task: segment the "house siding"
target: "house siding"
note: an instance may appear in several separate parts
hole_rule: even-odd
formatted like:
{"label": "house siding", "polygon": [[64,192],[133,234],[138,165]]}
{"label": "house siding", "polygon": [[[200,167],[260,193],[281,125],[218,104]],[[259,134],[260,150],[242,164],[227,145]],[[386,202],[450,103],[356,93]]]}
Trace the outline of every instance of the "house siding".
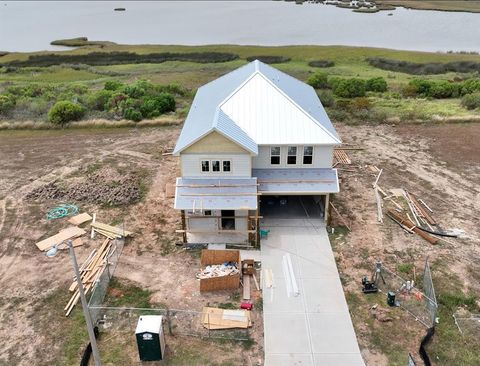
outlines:
{"label": "house siding", "polygon": [[[243,177],[251,177],[252,159],[248,153],[240,154],[216,153],[194,154],[182,153],[180,158],[181,162],[181,171],[182,177],[187,178],[197,177],[208,178],[212,177],[225,179]],[[201,172],[201,160],[231,160],[231,172]]]}
{"label": "house siding", "polygon": [[217,132],[213,131],[183,151],[183,153],[248,153],[247,151],[237,144]]}
{"label": "house siding", "polygon": [[302,165],[303,151],[303,146],[291,145],[293,146],[297,146],[297,165],[287,165],[286,161],[287,159],[287,146],[281,146],[280,165],[271,165],[270,160],[270,153],[271,145],[264,145],[259,147],[259,151],[258,156],[252,158],[252,165],[254,169],[267,169],[290,168],[331,168],[333,163],[333,146],[314,146],[313,159],[312,164],[306,165]]}

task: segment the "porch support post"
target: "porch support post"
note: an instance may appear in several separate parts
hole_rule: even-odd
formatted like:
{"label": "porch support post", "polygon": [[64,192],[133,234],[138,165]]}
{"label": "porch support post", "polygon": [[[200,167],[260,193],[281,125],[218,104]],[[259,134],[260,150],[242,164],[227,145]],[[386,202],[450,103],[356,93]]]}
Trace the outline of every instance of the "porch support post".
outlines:
{"label": "porch support post", "polygon": [[328,225],[330,216],[329,214],[330,212],[329,193],[328,192],[325,196],[325,201],[324,218],[324,220]]}
{"label": "porch support post", "polygon": [[181,210],[181,221],[183,233],[182,234],[183,242],[184,244],[187,243],[187,235],[186,230],[187,230],[186,226],[185,211],[183,210]]}

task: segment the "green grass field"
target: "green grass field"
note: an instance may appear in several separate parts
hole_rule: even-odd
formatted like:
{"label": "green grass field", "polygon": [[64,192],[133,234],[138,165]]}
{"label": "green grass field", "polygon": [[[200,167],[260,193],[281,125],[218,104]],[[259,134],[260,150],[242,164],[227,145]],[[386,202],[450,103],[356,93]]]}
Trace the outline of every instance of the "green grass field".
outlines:
{"label": "green grass field", "polygon": [[[26,53],[11,53],[0,57],[0,64],[4,64],[17,60],[26,60],[29,56],[43,54],[76,55],[94,52],[113,52],[120,51],[141,54],[169,52],[173,53],[198,52],[221,52],[237,54],[239,58],[233,61],[214,63],[202,63],[179,61],[169,61],[161,63],[137,64],[125,64],[102,66],[74,65],[60,65],[45,67],[20,67],[9,70],[0,68],[0,92],[11,85],[27,85],[31,83],[46,84],[84,84],[93,89],[102,89],[105,81],[115,79],[124,82],[132,82],[139,79],[147,79],[154,83],[164,84],[175,83],[192,91],[191,96],[198,87],[248,62],[245,58],[255,56],[281,56],[291,58],[289,62],[274,64],[273,66],[305,82],[316,71],[321,70],[334,77],[349,78],[361,78],[384,77],[387,81],[390,92],[399,92],[409,81],[419,76],[399,72],[387,71],[371,66],[366,59],[375,57],[420,63],[442,63],[460,61],[471,61],[480,63],[480,56],[471,54],[452,54],[394,50],[374,48],[334,46],[289,46],[275,47],[220,45],[202,46],[125,45],[106,42],[100,47],[96,42],[67,51]],[[369,97],[373,107],[388,117],[423,119],[438,115],[442,117],[480,115],[480,110],[468,111],[462,107],[458,99],[443,99],[431,100],[392,98],[390,93],[386,95],[377,95]],[[420,76],[425,79],[452,81],[476,76],[449,72],[444,74]],[[321,69],[309,66],[309,61],[326,60],[335,62],[333,67]],[[188,97],[181,101],[180,117],[184,116],[192,97]]]}

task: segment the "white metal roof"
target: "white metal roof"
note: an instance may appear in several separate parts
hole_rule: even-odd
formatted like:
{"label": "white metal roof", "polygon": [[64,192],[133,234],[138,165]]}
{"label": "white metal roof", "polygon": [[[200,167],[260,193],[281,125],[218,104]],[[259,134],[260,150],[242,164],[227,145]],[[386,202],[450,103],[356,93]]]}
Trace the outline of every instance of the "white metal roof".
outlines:
{"label": "white metal roof", "polygon": [[286,144],[335,145],[341,142],[314,89],[310,86],[268,65],[256,60],[217,79],[199,88],[195,97],[174,151],[176,155],[212,131],[218,131],[253,154],[258,155],[258,144]]}
{"label": "white metal roof", "polygon": [[318,122],[275,85],[259,72],[257,72],[219,107],[227,115],[259,145],[284,144],[338,144],[338,139],[334,136]]}
{"label": "white metal roof", "polygon": [[257,210],[257,178],[251,178],[226,179],[204,178],[177,178],[176,184],[174,208],[182,210],[191,210],[197,212],[214,209],[225,210]]}
{"label": "white metal roof", "polygon": [[144,332],[159,334],[161,333],[162,320],[162,316],[156,315],[143,315],[142,317],[141,315],[137,324],[136,331],[135,333],[137,334],[146,333]]}

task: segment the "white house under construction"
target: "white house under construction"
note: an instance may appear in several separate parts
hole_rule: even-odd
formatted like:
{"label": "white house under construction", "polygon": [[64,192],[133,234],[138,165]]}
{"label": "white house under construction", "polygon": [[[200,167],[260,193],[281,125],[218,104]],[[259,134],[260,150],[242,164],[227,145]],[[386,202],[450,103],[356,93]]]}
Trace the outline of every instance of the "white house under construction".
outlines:
{"label": "white house under construction", "polygon": [[326,218],[330,193],[337,193],[339,189],[337,170],[332,168],[333,148],[341,142],[314,89],[308,85],[260,61],[254,61],[199,88],[173,153],[181,158],[181,177],[177,178],[175,196],[175,209],[181,210],[184,240],[193,243],[236,243],[259,242],[259,215],[287,216],[298,209],[308,210],[309,215]]}

